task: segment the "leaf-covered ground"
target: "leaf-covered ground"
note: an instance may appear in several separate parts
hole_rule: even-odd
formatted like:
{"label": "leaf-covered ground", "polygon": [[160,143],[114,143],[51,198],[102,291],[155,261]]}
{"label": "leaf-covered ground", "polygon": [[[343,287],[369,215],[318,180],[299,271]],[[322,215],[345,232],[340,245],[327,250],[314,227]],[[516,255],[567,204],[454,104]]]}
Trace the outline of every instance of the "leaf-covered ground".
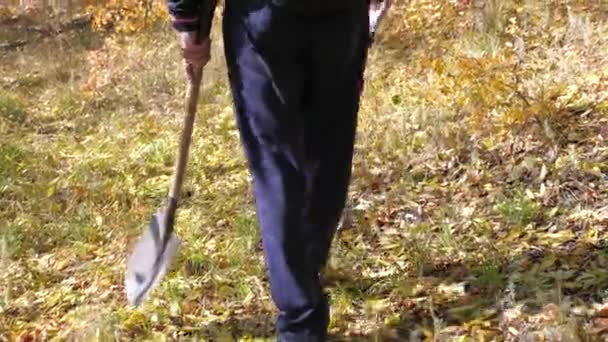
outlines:
{"label": "leaf-covered ground", "polygon": [[[414,1],[397,3],[370,56],[362,105],[352,189],[325,277],[332,304],[331,334],[334,340],[413,341],[601,341],[608,330],[608,231],[608,7],[597,1],[572,4],[501,1]],[[141,310],[127,307],[123,287],[126,254],[168,191],[184,106],[185,81],[173,32],[165,24],[131,35],[111,35],[84,30],[67,31],[0,54],[0,340],[247,340],[273,338],[275,308],[270,301],[248,175],[236,132],[221,51],[221,36],[216,24],[214,59],[206,72],[183,203],[176,226],[184,242],[175,267]],[[2,26],[2,38],[16,37],[13,26]]]}

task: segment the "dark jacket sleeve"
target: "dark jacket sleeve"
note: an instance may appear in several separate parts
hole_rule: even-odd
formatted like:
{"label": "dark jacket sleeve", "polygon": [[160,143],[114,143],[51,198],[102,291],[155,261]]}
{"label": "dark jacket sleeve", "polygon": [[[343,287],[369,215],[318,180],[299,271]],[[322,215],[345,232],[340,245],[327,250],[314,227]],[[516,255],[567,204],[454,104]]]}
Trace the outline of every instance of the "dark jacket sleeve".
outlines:
{"label": "dark jacket sleeve", "polygon": [[173,28],[180,32],[187,31],[197,31],[200,26],[200,18],[201,6],[203,1],[211,1],[209,0],[167,0],[168,11],[171,17],[172,24]]}

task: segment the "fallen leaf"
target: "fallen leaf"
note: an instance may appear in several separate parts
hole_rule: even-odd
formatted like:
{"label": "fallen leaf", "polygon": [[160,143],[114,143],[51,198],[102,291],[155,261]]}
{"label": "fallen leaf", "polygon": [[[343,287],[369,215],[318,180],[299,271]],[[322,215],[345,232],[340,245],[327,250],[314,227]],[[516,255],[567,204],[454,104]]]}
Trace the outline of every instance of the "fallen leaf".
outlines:
{"label": "fallen leaf", "polygon": [[509,327],[508,329],[509,333],[510,333],[515,336],[519,335],[519,331],[515,328],[513,327]]}
{"label": "fallen leaf", "polygon": [[466,293],[466,289],[467,283],[465,282],[459,282],[461,283],[445,284],[440,284],[437,289],[438,292],[447,296],[452,297],[460,297],[465,295]]}
{"label": "fallen leaf", "polygon": [[604,318],[608,318],[608,304],[606,304],[604,305],[598,309],[594,316]]}
{"label": "fallen leaf", "polygon": [[543,164],[539,177],[539,181],[542,182],[545,180],[548,174],[548,172],[547,168],[545,164]]}
{"label": "fallen leaf", "polygon": [[599,332],[603,332],[608,330],[608,318],[602,317],[597,317],[599,318],[594,318],[592,321],[594,328],[596,328]]}

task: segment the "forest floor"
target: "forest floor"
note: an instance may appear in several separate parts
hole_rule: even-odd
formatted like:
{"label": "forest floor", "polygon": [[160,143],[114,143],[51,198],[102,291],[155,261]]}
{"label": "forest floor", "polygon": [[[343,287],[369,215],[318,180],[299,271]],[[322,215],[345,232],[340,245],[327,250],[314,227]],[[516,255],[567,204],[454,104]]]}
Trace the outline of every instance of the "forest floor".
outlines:
{"label": "forest floor", "polygon": [[[608,17],[604,8],[573,8],[565,5],[489,6],[484,9],[458,8],[449,1],[414,1],[416,6],[397,5],[370,53],[348,206],[335,241],[326,280],[332,306],[331,332],[333,340],[392,341],[600,341],[608,330],[608,64]],[[174,268],[140,310],[127,307],[123,285],[126,255],[168,190],[183,114],[186,81],[173,32],[166,23],[135,34],[111,34],[78,27],[0,53],[0,341],[62,340],[76,341],[209,339],[223,341],[272,339],[275,309],[270,299],[249,177],[237,134],[223,60],[219,25],[215,25],[213,59],[206,70],[177,230],[184,241]],[[0,40],[18,37],[16,25],[1,27]]]}

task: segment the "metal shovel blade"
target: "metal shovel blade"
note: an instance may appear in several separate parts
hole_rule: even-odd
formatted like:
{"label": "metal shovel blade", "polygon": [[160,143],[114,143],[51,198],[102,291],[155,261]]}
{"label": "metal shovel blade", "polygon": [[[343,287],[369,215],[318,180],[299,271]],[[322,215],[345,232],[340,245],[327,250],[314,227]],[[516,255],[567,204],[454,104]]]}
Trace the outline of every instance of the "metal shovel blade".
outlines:
{"label": "metal shovel blade", "polygon": [[[134,250],[128,261],[125,283],[127,298],[130,305],[139,306],[155,287],[168,270],[181,242],[168,225],[172,225],[173,221],[169,216],[173,216],[174,211],[169,213],[162,210],[152,216],[152,219],[148,227],[135,246]],[[168,231],[170,235],[166,237]],[[167,211],[172,211],[171,208]]]}
{"label": "metal shovel blade", "polygon": [[384,0],[384,1],[373,3],[371,8],[370,6],[369,18],[370,41],[373,42],[375,38],[376,33],[388,10],[390,5],[386,3],[390,0]]}

